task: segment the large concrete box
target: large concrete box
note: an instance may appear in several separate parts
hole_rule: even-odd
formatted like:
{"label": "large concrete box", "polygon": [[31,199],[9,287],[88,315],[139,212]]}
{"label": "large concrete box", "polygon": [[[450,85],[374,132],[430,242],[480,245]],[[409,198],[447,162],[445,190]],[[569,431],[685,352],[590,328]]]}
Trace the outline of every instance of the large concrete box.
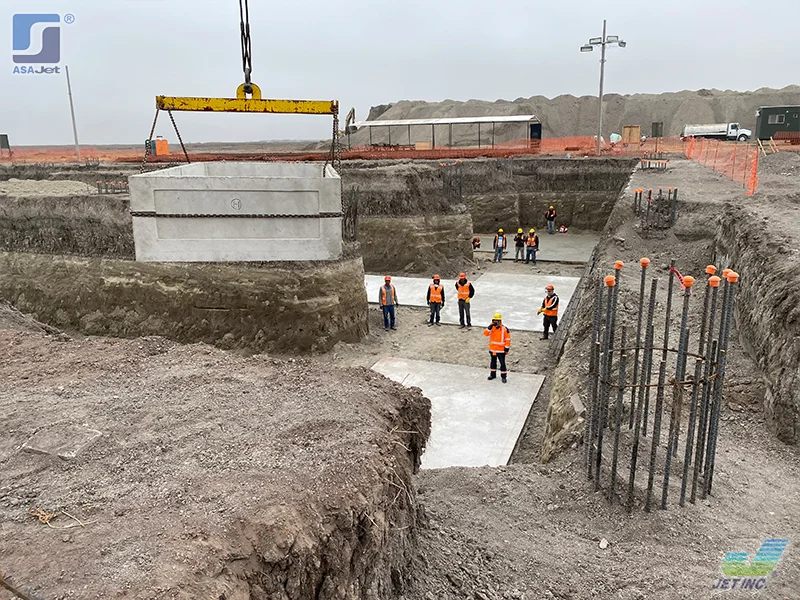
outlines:
{"label": "large concrete box", "polygon": [[140,261],[191,262],[279,261],[336,260],[342,255],[341,178],[330,165],[299,163],[210,162],[186,165],[129,177],[136,259]]}

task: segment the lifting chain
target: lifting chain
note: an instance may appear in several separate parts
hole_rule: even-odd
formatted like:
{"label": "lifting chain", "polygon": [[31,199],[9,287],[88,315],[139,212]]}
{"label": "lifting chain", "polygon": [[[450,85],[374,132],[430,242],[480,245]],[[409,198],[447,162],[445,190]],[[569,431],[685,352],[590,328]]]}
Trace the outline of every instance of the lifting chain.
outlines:
{"label": "lifting chain", "polygon": [[244,90],[246,94],[253,95],[253,88],[251,80],[252,68],[252,51],[250,30],[249,17],[249,7],[248,0],[239,0],[240,15],[241,48],[244,78]]}
{"label": "lifting chain", "polygon": [[[146,143],[144,157],[140,169],[140,173],[145,173],[148,160],[152,150],[151,146],[157,123],[160,112],[160,108],[157,108],[151,130]],[[187,163],[191,163],[185,146],[171,110],[167,110],[169,116],[178,139],[181,145]],[[167,166],[174,166],[173,163]]]}

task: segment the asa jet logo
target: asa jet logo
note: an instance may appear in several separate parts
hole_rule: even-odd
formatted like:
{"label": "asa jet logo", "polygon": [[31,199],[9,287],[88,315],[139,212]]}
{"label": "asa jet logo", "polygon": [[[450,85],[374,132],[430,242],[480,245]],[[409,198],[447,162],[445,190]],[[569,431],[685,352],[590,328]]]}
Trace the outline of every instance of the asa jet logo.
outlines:
{"label": "asa jet logo", "polygon": [[60,14],[14,14],[13,19],[13,61],[18,64],[52,64],[60,62]]}

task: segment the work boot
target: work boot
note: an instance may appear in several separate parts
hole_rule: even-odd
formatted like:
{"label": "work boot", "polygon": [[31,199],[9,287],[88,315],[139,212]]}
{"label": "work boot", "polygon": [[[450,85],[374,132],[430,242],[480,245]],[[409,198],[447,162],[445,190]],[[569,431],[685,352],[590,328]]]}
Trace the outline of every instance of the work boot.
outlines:
{"label": "work boot", "polygon": [[486,379],[491,380],[496,379],[496,374],[493,373]]}
{"label": "work boot", "polygon": [[430,327],[434,325],[434,323],[432,322],[428,322],[428,327]]}
{"label": "work boot", "polygon": [[441,324],[438,320],[436,323],[436,326],[440,326]]}
{"label": "work boot", "polygon": [[396,327],[395,326],[391,326],[390,330],[391,329],[392,330],[396,330]]}
{"label": "work boot", "polygon": [[465,329],[467,327],[463,324],[461,324],[459,328],[461,329]]}
{"label": "work boot", "polygon": [[507,377],[505,376],[501,376],[501,380],[503,384],[507,383]]}
{"label": "work boot", "polygon": [[385,331],[389,332],[387,331],[389,331],[389,327],[385,327]]}
{"label": "work boot", "polygon": [[550,339],[546,336],[544,336],[539,339],[541,340],[546,340]]}

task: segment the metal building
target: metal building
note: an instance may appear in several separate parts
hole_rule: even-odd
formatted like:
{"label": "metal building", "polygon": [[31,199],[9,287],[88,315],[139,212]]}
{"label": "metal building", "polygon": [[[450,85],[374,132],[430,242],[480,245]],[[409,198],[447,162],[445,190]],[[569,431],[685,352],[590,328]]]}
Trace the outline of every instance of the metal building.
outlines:
{"label": "metal building", "polygon": [[760,140],[768,140],[772,138],[776,140],[785,139],[793,139],[800,138],[800,106],[766,106],[759,108],[756,114],[757,118],[756,125],[756,138]]}

